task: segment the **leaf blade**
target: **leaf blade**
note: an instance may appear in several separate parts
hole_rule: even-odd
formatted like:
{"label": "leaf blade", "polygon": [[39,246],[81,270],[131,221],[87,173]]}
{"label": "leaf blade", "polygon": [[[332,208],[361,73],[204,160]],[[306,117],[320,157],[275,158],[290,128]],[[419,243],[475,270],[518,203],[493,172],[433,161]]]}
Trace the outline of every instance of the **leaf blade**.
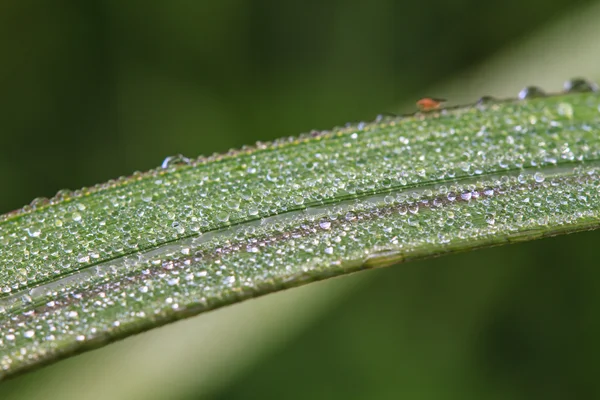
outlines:
{"label": "leaf blade", "polygon": [[468,107],[431,114],[389,119],[276,142],[192,163],[178,157],[159,169],[57,199],[6,217],[0,224],[1,251],[0,256],[0,372],[1,378],[153,327],[257,295],[327,277],[423,257],[598,227],[597,162],[600,158],[598,93],[586,93]]}

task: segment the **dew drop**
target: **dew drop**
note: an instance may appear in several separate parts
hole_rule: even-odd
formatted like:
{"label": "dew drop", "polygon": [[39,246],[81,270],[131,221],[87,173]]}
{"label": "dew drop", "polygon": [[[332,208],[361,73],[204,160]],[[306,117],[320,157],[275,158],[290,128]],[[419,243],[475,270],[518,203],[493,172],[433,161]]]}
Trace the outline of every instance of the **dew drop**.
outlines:
{"label": "dew drop", "polygon": [[27,229],[28,235],[31,237],[37,238],[38,237],[41,235],[41,231],[39,227],[33,227]]}
{"label": "dew drop", "polygon": [[57,192],[55,196],[58,199],[68,199],[72,197],[73,196],[73,192],[71,190],[67,189],[62,189],[58,191]]}
{"label": "dew drop", "polygon": [[44,197],[38,197],[31,201],[30,206],[35,209],[36,208],[47,205],[51,202],[50,201],[48,198]]}
{"label": "dew drop", "polygon": [[293,201],[295,205],[302,205],[304,202],[304,197],[300,195],[296,195],[293,197]]}
{"label": "dew drop", "polygon": [[562,102],[557,105],[557,110],[559,114],[568,118],[568,119],[572,119],[574,113],[572,105],[568,103]]}
{"label": "dew drop", "polygon": [[319,223],[319,225],[322,229],[326,230],[330,229],[331,225],[331,223],[330,221],[326,219],[322,219]]}
{"label": "dew drop", "polygon": [[226,212],[222,211],[221,211],[217,213],[216,214],[216,219],[220,222],[228,222],[230,217],[230,214]]}
{"label": "dew drop", "polygon": [[518,95],[518,98],[522,100],[524,99],[528,99],[542,97],[546,96],[546,93],[540,88],[536,86],[528,86],[521,90]]}
{"label": "dew drop", "polygon": [[238,210],[240,207],[240,202],[236,200],[231,200],[226,203],[228,208],[232,209],[233,210]]}
{"label": "dew drop", "polygon": [[544,175],[542,173],[538,172],[534,174],[534,178],[537,183],[540,183],[544,181],[545,179]]}
{"label": "dew drop", "polygon": [[563,85],[564,91],[571,93],[586,92],[591,92],[598,91],[598,85],[595,83],[587,80],[583,78],[574,78],[566,81]]}
{"label": "dew drop", "polygon": [[167,157],[166,157],[161,165],[162,168],[165,169],[176,166],[183,165],[191,165],[191,163],[190,159],[180,154],[179,154],[171,156]]}

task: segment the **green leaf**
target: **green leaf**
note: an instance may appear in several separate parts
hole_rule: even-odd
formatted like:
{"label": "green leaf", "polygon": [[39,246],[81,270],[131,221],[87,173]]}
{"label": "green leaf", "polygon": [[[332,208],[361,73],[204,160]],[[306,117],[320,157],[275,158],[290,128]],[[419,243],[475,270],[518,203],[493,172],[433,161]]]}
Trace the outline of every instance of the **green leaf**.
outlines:
{"label": "green leaf", "polygon": [[0,225],[0,379],[175,320],[265,293],[363,269],[385,266],[412,259],[595,228],[599,225],[600,97],[597,92],[575,93],[575,88],[566,94],[517,101],[492,102],[406,117],[386,118],[278,141],[193,161],[181,156],[167,158],[161,168],[74,192],[61,191],[54,199],[37,199],[29,206],[3,217]]}

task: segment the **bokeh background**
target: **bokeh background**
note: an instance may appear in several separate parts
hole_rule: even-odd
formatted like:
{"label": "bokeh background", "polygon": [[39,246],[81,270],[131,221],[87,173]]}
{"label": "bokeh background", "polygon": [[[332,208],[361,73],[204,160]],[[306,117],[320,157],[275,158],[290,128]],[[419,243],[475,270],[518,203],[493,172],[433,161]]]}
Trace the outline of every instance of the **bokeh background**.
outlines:
{"label": "bokeh background", "polygon": [[[52,196],[58,189],[81,187],[159,165],[166,155],[181,153],[191,156],[223,151],[249,143],[375,117],[380,112],[411,112],[416,99],[426,96],[445,97],[455,104],[473,101],[482,95],[515,97],[521,87],[533,83],[557,91],[564,80],[578,75],[600,80],[600,2],[591,0],[415,1],[371,0],[320,1],[242,0],[152,2],[148,1],[66,1],[4,0],[0,2],[0,213],[8,212],[39,196]],[[597,252],[598,231],[513,246],[489,249],[356,274],[268,296],[169,325],[0,384],[0,399],[398,399],[555,399],[600,397],[599,371],[600,347],[600,273]]]}

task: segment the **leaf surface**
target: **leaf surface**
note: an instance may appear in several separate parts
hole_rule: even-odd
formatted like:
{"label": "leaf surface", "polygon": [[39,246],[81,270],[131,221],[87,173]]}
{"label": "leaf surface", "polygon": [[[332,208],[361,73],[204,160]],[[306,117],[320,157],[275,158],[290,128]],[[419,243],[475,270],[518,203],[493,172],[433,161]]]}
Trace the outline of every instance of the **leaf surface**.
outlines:
{"label": "leaf surface", "polygon": [[160,168],[74,192],[62,191],[53,199],[36,199],[31,205],[0,218],[0,379],[150,328],[259,295],[329,277],[418,258],[595,228],[599,225],[600,95],[596,92],[577,93],[575,87],[568,93],[519,101],[486,102],[482,104],[402,117],[391,117],[277,141],[192,161],[182,156],[169,157]]}

